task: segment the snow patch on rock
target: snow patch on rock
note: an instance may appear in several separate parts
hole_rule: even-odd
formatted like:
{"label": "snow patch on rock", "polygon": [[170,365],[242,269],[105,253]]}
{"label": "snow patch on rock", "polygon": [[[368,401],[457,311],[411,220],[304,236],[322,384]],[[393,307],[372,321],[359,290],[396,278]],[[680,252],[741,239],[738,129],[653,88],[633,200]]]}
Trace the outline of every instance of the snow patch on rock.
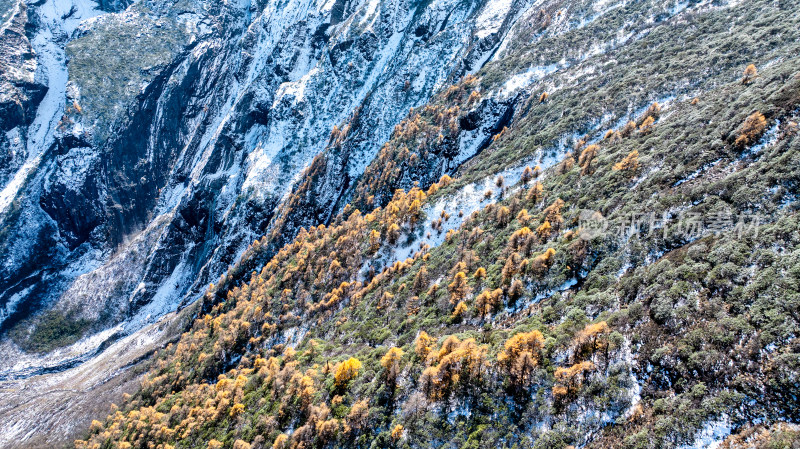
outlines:
{"label": "snow patch on rock", "polygon": [[512,4],[512,0],[490,0],[484,7],[476,22],[476,30],[475,35],[481,39],[489,36],[497,32],[507,16]]}
{"label": "snow patch on rock", "polygon": [[36,79],[44,79],[48,89],[36,112],[36,116],[29,129],[27,146],[29,152],[26,160],[0,192],[0,216],[4,213],[16,196],[28,177],[39,165],[43,154],[55,142],[54,131],[64,111],[66,88],[68,78],[65,53],[63,47],[64,37],[71,35],[83,21],[103,13],[95,8],[95,4],[88,0],[74,0],[66,1],[48,0],[35,7],[42,23],[30,43],[37,55],[38,65]]}
{"label": "snow patch on rock", "polygon": [[717,449],[721,445],[725,438],[731,434],[732,426],[729,416],[723,414],[721,417],[707,422],[695,435],[695,440],[690,444],[679,446],[679,449]]}

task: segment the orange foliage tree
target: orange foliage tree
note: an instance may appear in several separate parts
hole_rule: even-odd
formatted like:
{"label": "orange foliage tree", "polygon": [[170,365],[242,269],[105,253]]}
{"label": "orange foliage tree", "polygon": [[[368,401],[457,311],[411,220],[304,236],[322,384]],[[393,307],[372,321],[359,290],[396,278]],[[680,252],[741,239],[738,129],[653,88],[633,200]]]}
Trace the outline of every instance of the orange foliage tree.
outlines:
{"label": "orange foliage tree", "polygon": [[763,133],[767,126],[767,122],[765,116],[758,111],[755,111],[745,119],[739,130],[739,133],[735,141],[735,145],[741,149],[756,142]]}
{"label": "orange foliage tree", "polygon": [[388,383],[394,387],[398,375],[400,371],[400,362],[404,354],[403,350],[396,347],[391,347],[381,359],[380,363],[383,368]]}
{"label": "orange foliage tree", "polygon": [[613,170],[618,171],[630,171],[634,175],[638,170],[640,165],[638,160],[639,156],[638,150],[634,150],[619,162],[613,165]]}
{"label": "orange foliage tree", "polygon": [[507,376],[510,388],[516,396],[527,392],[534,382],[534,373],[541,360],[541,352],[544,345],[543,335],[537,329],[529,332],[521,332],[506,340],[503,351],[498,354],[498,363],[503,373]]}
{"label": "orange foliage tree", "polygon": [[459,271],[454,277],[452,281],[448,286],[448,289],[450,293],[450,301],[454,304],[465,299],[467,295],[469,295],[471,289],[468,283],[466,274],[462,271]]}
{"label": "orange foliage tree", "polygon": [[355,378],[362,367],[362,363],[357,359],[352,357],[340,363],[336,368],[334,378],[335,385],[339,388],[346,388],[350,381]]}

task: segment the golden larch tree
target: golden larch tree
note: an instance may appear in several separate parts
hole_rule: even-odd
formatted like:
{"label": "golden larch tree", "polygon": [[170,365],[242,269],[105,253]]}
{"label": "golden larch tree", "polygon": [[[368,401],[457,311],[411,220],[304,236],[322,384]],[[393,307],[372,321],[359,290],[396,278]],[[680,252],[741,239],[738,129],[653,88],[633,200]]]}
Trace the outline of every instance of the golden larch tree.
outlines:
{"label": "golden larch tree", "polygon": [[758,70],[754,64],[749,64],[745,69],[743,73],[742,84],[750,84],[758,75]]}
{"label": "golden larch tree", "polygon": [[735,141],[735,145],[741,149],[756,142],[760,138],[767,126],[767,121],[764,115],[760,111],[755,111],[747,117],[740,127],[738,136]]}
{"label": "golden larch tree", "polygon": [[391,347],[381,359],[380,363],[383,368],[388,382],[393,386],[400,371],[400,362],[404,354],[403,350],[396,347]]}
{"label": "golden larch tree", "polygon": [[349,382],[357,376],[359,371],[362,367],[362,363],[357,359],[352,357],[340,363],[335,370],[334,379],[336,386],[340,388],[345,388]]}
{"label": "golden larch tree", "polygon": [[462,271],[459,271],[454,277],[452,281],[448,286],[448,289],[450,293],[450,301],[454,304],[465,299],[470,292],[470,287],[468,283],[466,274]]}
{"label": "golden larch tree", "polygon": [[510,338],[505,342],[503,351],[498,354],[498,362],[502,370],[508,377],[509,385],[515,394],[519,394],[525,392],[533,383],[534,379],[533,375],[541,360],[541,352],[544,345],[544,337],[537,329],[529,332],[522,332],[515,335]]}
{"label": "golden larch tree", "polygon": [[633,175],[639,169],[640,165],[638,160],[639,156],[638,150],[633,150],[624,158],[613,166],[613,170],[618,171],[630,171]]}

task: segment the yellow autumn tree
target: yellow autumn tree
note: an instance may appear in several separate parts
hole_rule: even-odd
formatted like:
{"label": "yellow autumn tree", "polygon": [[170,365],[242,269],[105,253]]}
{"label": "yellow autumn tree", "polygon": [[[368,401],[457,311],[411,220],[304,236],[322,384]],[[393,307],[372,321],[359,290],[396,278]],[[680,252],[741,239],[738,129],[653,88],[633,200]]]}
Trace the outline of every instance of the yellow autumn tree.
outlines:
{"label": "yellow autumn tree", "polygon": [[395,244],[399,238],[400,234],[400,227],[395,223],[391,223],[388,227],[386,232],[387,238],[390,244]]}
{"label": "yellow autumn tree", "polygon": [[415,351],[418,356],[423,360],[427,359],[428,356],[434,347],[435,340],[431,337],[424,331],[421,331],[418,336],[415,342]]}
{"label": "yellow autumn tree", "polygon": [[447,398],[453,390],[459,387],[466,393],[480,385],[487,366],[487,358],[488,347],[484,345],[478,346],[473,338],[469,338],[462,341],[454,336],[449,336],[442,344],[438,352],[430,355],[428,359],[429,366],[424,369],[419,381],[420,385],[429,398],[437,400]]}
{"label": "yellow autumn tree", "polygon": [[453,312],[452,313],[451,317],[455,319],[459,319],[463,317],[463,315],[467,312],[468,308],[465,302],[464,301],[460,301],[455,307]]}
{"label": "yellow autumn tree", "polygon": [[533,375],[541,360],[541,351],[544,346],[544,339],[542,334],[537,329],[529,332],[522,332],[515,335],[510,338],[505,342],[503,351],[498,354],[498,362],[502,370],[508,377],[510,387],[515,394],[520,394],[526,391],[533,383],[534,379]]}
{"label": "yellow autumn tree", "polygon": [[514,252],[508,256],[501,272],[501,281],[502,285],[509,285],[515,275],[519,272],[521,260],[519,253]]}
{"label": "yellow autumn tree", "polygon": [[531,221],[532,218],[527,209],[523,209],[517,214],[516,219],[517,221],[522,224],[526,224]]}
{"label": "yellow autumn tree", "polygon": [[497,207],[497,211],[495,215],[495,219],[497,223],[501,226],[505,226],[509,223],[510,217],[510,210],[507,206],[502,206],[498,208]]}
{"label": "yellow autumn tree", "polygon": [[235,440],[233,445],[233,449],[251,449],[251,445],[245,441],[240,439],[236,439],[238,440]]}
{"label": "yellow autumn tree", "polygon": [[484,318],[491,314],[502,306],[503,290],[498,288],[494,290],[485,290],[479,294],[475,301],[477,314],[479,318]]}
{"label": "yellow autumn tree", "polygon": [[289,438],[288,435],[281,433],[283,434],[278,435],[274,441],[272,447],[274,449],[287,449],[289,445],[288,440],[289,442]]}
{"label": "yellow autumn tree", "polygon": [[537,229],[537,234],[542,241],[546,241],[552,233],[552,227],[549,221],[545,220]]}
{"label": "yellow autumn tree", "polygon": [[560,229],[562,224],[563,224],[564,220],[561,214],[562,209],[566,203],[561,199],[557,198],[552,204],[545,208],[543,212],[546,220],[550,223],[552,227],[556,230]]}
{"label": "yellow autumn tree", "polygon": [[349,433],[353,432],[357,433],[363,430],[367,427],[369,412],[369,399],[365,398],[354,403],[345,419],[345,432]]}
{"label": "yellow autumn tree", "polygon": [[606,321],[602,321],[588,325],[576,335],[573,341],[574,351],[575,357],[577,361],[583,360],[589,357],[597,351],[608,349],[608,344],[607,337],[610,332],[610,329]]}
{"label": "yellow autumn tree", "polygon": [[570,396],[573,396],[581,387],[587,373],[595,369],[595,365],[591,362],[585,361],[573,365],[569,367],[561,367],[557,368],[554,374],[556,382],[552,390],[554,397],[557,401],[562,401]]}
{"label": "yellow autumn tree", "polygon": [[651,118],[655,119],[659,118],[662,109],[660,104],[658,102],[654,102],[654,103],[650,105],[640,119],[640,122],[644,122],[647,118]]}
{"label": "yellow autumn tree", "polygon": [[388,382],[393,386],[400,371],[400,362],[404,354],[403,350],[396,347],[391,347],[381,359],[380,363],[383,368]]}
{"label": "yellow autumn tree", "polygon": [[565,156],[565,157],[558,166],[557,170],[559,174],[564,174],[570,171],[574,166],[576,161],[572,152],[570,150]]}
{"label": "yellow autumn tree", "polygon": [[623,137],[628,137],[636,130],[637,126],[635,122],[631,120],[631,121],[627,122],[620,131],[620,135]]}
{"label": "yellow autumn tree", "polygon": [[520,179],[523,184],[527,186],[528,183],[534,178],[534,174],[533,170],[530,166],[526,166],[523,171]]}
{"label": "yellow autumn tree", "polygon": [[555,251],[553,248],[549,248],[542,254],[535,256],[528,267],[535,276],[541,276],[545,274],[549,270],[552,265],[554,261]]}
{"label": "yellow autumn tree", "polygon": [[345,388],[351,380],[355,378],[362,367],[362,363],[357,359],[352,357],[340,363],[335,370],[334,379],[335,383],[338,388]]}
{"label": "yellow autumn tree", "polygon": [[391,436],[393,440],[397,441],[401,439],[404,431],[403,425],[398,424],[392,429],[391,434]]}
{"label": "yellow autumn tree", "polygon": [[413,282],[413,288],[416,293],[422,293],[427,288],[429,281],[428,275],[428,271],[426,265],[422,265],[416,275]]}
{"label": "yellow autumn tree", "polygon": [[740,127],[738,136],[735,141],[735,145],[741,149],[756,142],[763,133],[767,126],[767,122],[765,116],[757,110],[747,117]]}
{"label": "yellow autumn tree", "polygon": [[508,291],[508,295],[509,299],[513,302],[520,298],[524,293],[524,285],[520,279],[514,279],[511,283]]}
{"label": "yellow autumn tree", "polygon": [[490,314],[491,314],[492,308],[490,301],[490,293],[487,289],[479,294],[475,299],[476,314],[479,318],[483,318]]}
{"label": "yellow autumn tree", "polygon": [[412,224],[417,222],[419,219],[421,211],[421,201],[418,199],[414,199],[410,204],[407,212],[409,220]]}
{"label": "yellow autumn tree", "polygon": [[613,170],[618,171],[630,171],[633,175],[639,168],[639,155],[638,150],[634,150],[619,162],[613,165]]}
{"label": "yellow autumn tree", "polygon": [[522,228],[514,232],[509,239],[508,248],[513,251],[519,251],[527,255],[533,243],[533,232],[527,227],[522,227]]}
{"label": "yellow autumn tree", "polygon": [[597,155],[599,149],[599,145],[593,144],[587,146],[581,153],[578,160],[578,164],[581,169],[581,174],[584,175],[591,174],[592,170],[591,164]]}
{"label": "yellow autumn tree", "polygon": [[234,418],[238,416],[243,413],[245,408],[244,404],[238,403],[237,403],[231,408],[229,413],[230,417]]}
{"label": "yellow autumn tree", "polygon": [[743,73],[742,84],[750,84],[758,75],[758,70],[754,64],[749,64],[745,69]]}
{"label": "yellow autumn tree", "polygon": [[615,143],[621,140],[622,139],[622,135],[620,131],[610,130],[608,130],[605,134],[603,140],[613,143]]}
{"label": "yellow autumn tree", "polygon": [[462,271],[459,271],[454,277],[452,281],[448,286],[448,289],[450,293],[450,301],[454,304],[465,299],[470,292],[470,288],[468,283],[466,274]]}
{"label": "yellow autumn tree", "polygon": [[526,195],[526,200],[533,204],[537,203],[542,200],[543,194],[543,186],[541,182],[537,181],[531,187],[528,191]]}
{"label": "yellow autumn tree", "polygon": [[651,116],[647,116],[639,127],[639,132],[643,134],[646,134],[652,131],[654,125],[655,119]]}
{"label": "yellow autumn tree", "polygon": [[373,253],[375,252],[379,249],[381,241],[380,238],[380,232],[377,232],[379,231],[373,229],[369,234],[369,238],[370,252]]}

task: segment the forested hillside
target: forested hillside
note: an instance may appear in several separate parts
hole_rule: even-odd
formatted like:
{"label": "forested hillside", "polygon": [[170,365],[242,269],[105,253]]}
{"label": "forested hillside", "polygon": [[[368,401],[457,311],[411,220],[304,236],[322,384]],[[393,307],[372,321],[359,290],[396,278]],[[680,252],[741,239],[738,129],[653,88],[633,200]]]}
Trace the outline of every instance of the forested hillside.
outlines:
{"label": "forested hillside", "polygon": [[[48,0],[34,4],[0,1],[3,30],[1,83],[0,226],[0,402],[1,446],[70,445],[79,449],[500,448],[796,448],[800,443],[800,199],[800,11],[790,0],[423,0],[193,2],[164,0],[98,3],[73,0],[69,9]],[[104,365],[88,387],[82,380],[97,362]]]}
{"label": "forested hillside", "polygon": [[[665,96],[647,91],[680,80],[695,62],[688,57],[662,60],[676,49],[667,43],[655,48],[652,65],[603,69],[625,71],[624,79],[591,79],[573,86],[544,84],[515,100],[514,119],[496,131],[484,151],[449,176],[431,162],[458,139],[458,131],[495,85],[505,58],[445,89],[399,124],[355,191],[354,199],[330,223],[304,229],[259,269],[250,269],[271,244],[269,236],[253,243],[243,257],[191,312],[197,317],[178,342],[160,351],[140,392],[112,409],[76,447],[274,447],[628,447],[794,447],[798,440],[798,333],[800,302],[800,242],[798,216],[800,74],[795,56],[750,55],[758,64],[711,64],[704,70],[718,73],[658,102],[645,103],[611,122],[602,112],[617,102]],[[742,23],[743,28],[763,44],[781,25]],[[297,195],[316,183],[324,164],[313,165]],[[713,12],[693,19],[695,33],[714,26]],[[346,131],[334,130],[329,147],[338,145]],[[742,36],[715,36],[730,47]],[[796,14],[775,12],[796,22]],[[658,72],[669,65],[676,74]]]}

